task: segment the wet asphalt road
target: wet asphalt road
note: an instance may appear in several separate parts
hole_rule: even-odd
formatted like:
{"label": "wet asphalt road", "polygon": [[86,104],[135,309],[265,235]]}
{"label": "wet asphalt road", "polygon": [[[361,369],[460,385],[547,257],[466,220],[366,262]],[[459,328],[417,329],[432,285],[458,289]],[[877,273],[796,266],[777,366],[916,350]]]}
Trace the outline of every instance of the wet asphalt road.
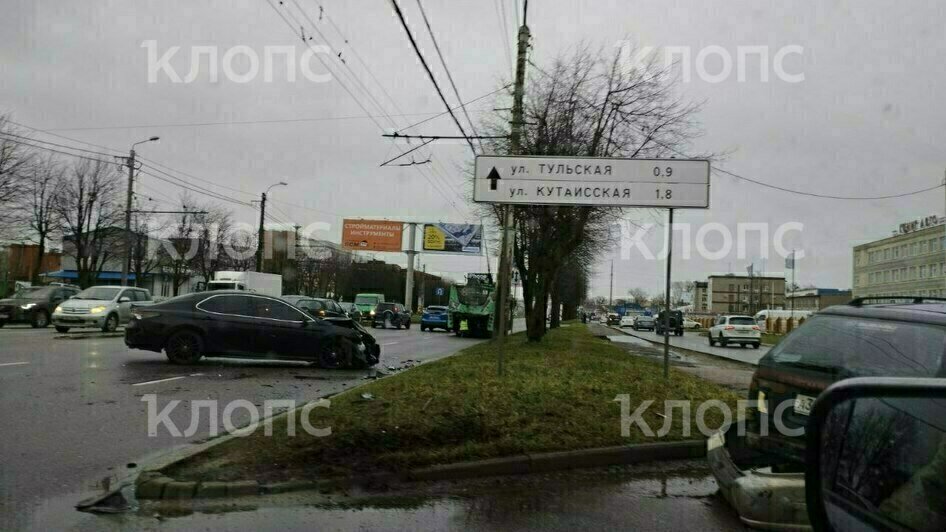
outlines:
{"label": "wet asphalt road", "polygon": [[531,475],[486,478],[455,482],[417,483],[380,492],[319,493],[306,492],[221,501],[147,502],[133,512],[119,515],[87,516],[72,528],[83,531],[140,530],[251,530],[255,531],[350,530],[423,531],[458,530],[468,531],[683,530],[716,531],[747,530],[721,497],[704,461],[678,461]]}
{"label": "wet asphalt road", "polygon": [[[175,426],[182,432],[191,426],[191,400],[219,400],[221,414],[225,404],[236,399],[250,400],[261,412],[265,400],[288,399],[302,403],[358,385],[377,371],[396,371],[410,360],[428,361],[447,356],[480,340],[463,339],[441,332],[420,332],[416,325],[409,330],[375,330],[375,335],[382,347],[382,359],[377,368],[368,370],[322,370],[295,362],[204,359],[194,366],[173,366],[161,354],[127,349],[121,337],[103,337],[99,332],[82,339],[63,338],[51,329],[38,330],[9,326],[0,330],[0,530],[64,528],[83,515],[72,509],[76,502],[99,491],[104,478],[112,475],[122,477],[135,470],[139,461],[207,438],[213,428],[206,410],[202,410],[196,430],[190,437],[176,436],[161,425],[154,437],[148,436],[148,404],[142,400],[153,393],[159,411],[175,400],[182,400],[169,414]],[[231,419],[239,427],[249,421],[249,413],[240,408]],[[222,415],[216,421],[217,430],[223,433]]]}
{"label": "wet asphalt road", "polygon": [[[770,346],[761,346],[757,349],[735,345],[730,345],[726,347],[716,346],[709,346],[708,337],[700,336],[698,332],[686,331],[682,337],[670,336],[670,346],[691,350],[727,359],[754,365],[758,365],[759,360],[769,351]],[[663,338],[652,331],[636,331],[628,327],[623,328],[611,327],[628,334],[653,342],[663,343]]]}

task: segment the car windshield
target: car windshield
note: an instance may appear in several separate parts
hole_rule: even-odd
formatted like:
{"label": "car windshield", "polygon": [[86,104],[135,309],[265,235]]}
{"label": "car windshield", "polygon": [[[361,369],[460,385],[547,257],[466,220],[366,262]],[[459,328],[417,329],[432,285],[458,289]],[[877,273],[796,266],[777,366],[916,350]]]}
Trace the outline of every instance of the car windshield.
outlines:
{"label": "car windshield", "polygon": [[377,305],[379,298],[376,296],[359,296],[355,299],[354,303],[358,305]]}
{"label": "car windshield", "polygon": [[111,301],[118,294],[122,287],[91,287],[80,292],[73,298],[79,300],[94,300]]}
{"label": "car windshield", "polygon": [[768,356],[775,364],[800,365],[840,370],[850,376],[868,376],[945,377],[944,354],[946,350],[946,327],[905,322],[855,318],[843,316],[823,315],[814,317],[800,329],[781,342]]}

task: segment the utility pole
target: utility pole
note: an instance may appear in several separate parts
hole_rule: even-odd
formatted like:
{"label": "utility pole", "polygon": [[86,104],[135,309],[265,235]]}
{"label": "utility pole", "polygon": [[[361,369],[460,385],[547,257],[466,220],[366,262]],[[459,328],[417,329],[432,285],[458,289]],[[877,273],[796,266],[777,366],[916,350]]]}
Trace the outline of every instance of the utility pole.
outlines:
{"label": "utility pole", "polygon": [[124,239],[125,251],[124,258],[122,262],[121,286],[127,286],[132,253],[131,223],[135,165],[136,153],[134,147],[132,147],[128,159],[128,179],[126,199],[125,220],[125,232]]}
{"label": "utility pole", "polygon": [[267,193],[263,192],[261,195],[260,212],[260,217],[258,233],[258,245],[256,255],[256,272],[262,272],[264,241],[264,232],[265,210],[267,197]]}
{"label": "utility pole", "polygon": [[413,298],[414,274],[414,269],[415,257],[417,253],[415,249],[416,229],[417,223],[408,223],[409,227],[409,243],[407,253],[407,273],[405,289],[405,307],[411,312],[413,312],[412,300]]}
{"label": "utility pole", "polygon": [[613,304],[613,289],[614,267],[614,262],[613,257],[611,261],[610,272],[610,277],[609,300],[609,311]]}
{"label": "utility pole", "polygon": [[[498,373],[501,377],[504,372],[504,346],[507,327],[507,306],[509,297],[511,281],[511,265],[513,252],[514,228],[514,205],[504,205],[503,210],[503,230],[498,278],[496,307],[497,311],[498,367]],[[518,39],[513,108],[511,118],[510,155],[521,155],[521,129],[523,122],[523,108],[525,73],[527,51],[530,35],[527,23],[527,16],[528,0],[524,0],[523,21],[518,32]]]}
{"label": "utility pole", "polygon": [[673,224],[674,208],[668,208],[669,214],[667,237],[667,254],[665,296],[665,305],[666,311],[664,319],[664,364],[663,371],[665,380],[669,380],[669,360],[670,342],[669,337],[670,333],[671,299],[671,281]]}

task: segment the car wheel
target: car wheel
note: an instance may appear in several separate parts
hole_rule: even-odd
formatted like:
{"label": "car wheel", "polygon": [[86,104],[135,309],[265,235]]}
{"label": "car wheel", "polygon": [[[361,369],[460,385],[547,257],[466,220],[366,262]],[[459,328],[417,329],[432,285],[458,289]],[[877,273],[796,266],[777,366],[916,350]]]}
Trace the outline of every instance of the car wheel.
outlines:
{"label": "car wheel", "polygon": [[425,331],[425,326],[423,325],[420,326],[420,331],[423,332]]}
{"label": "car wheel", "polygon": [[715,342],[713,339],[712,335],[711,335],[709,336],[708,337],[709,344],[712,348],[712,346],[715,346]]}
{"label": "car wheel", "polygon": [[70,328],[68,327],[59,326],[55,326],[55,330],[60,333],[62,333],[64,334],[69,332]]}
{"label": "car wheel", "polygon": [[755,349],[759,349],[760,347],[760,343],[753,343],[752,346]]}
{"label": "car wheel", "polygon": [[203,355],[203,341],[201,337],[196,331],[184,330],[173,334],[167,341],[165,345],[165,349],[166,355],[170,362],[176,364],[192,364],[198,362]]}
{"label": "car wheel", "polygon": [[46,328],[49,324],[49,316],[47,312],[43,310],[38,310],[40,311],[35,312],[33,318],[30,325],[34,328]]}
{"label": "car wheel", "polygon": [[346,357],[344,351],[346,347],[341,339],[337,339],[322,347],[319,351],[317,362],[318,367],[325,369],[335,369],[343,365]]}
{"label": "car wheel", "polygon": [[410,330],[411,323],[410,321],[407,321],[404,326],[406,327],[404,328]]}
{"label": "car wheel", "polygon": [[114,332],[118,328],[119,319],[116,314],[112,314],[107,317],[105,322],[102,327],[102,331],[107,333]]}
{"label": "car wheel", "polygon": [[5,321],[0,321],[0,328],[3,328],[4,324],[5,326]]}
{"label": "car wheel", "polygon": [[722,334],[723,333],[720,333],[718,341],[720,345],[720,346],[725,347],[727,346],[727,341]]}

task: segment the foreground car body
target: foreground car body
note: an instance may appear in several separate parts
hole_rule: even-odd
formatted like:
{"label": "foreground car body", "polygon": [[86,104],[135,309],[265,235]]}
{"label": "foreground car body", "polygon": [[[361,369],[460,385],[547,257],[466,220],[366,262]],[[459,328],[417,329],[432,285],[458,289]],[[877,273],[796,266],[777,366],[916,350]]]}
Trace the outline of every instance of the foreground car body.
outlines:
{"label": "foreground car body", "polygon": [[192,363],[204,356],[281,359],[310,361],[327,368],[343,366],[366,367],[378,363],[381,348],[367,330],[348,318],[317,319],[277,298],[243,292],[216,292],[181,296],[145,309],[135,309],[134,315],[126,328],[125,342],[128,347],[159,352],[163,349],[172,363]]}

